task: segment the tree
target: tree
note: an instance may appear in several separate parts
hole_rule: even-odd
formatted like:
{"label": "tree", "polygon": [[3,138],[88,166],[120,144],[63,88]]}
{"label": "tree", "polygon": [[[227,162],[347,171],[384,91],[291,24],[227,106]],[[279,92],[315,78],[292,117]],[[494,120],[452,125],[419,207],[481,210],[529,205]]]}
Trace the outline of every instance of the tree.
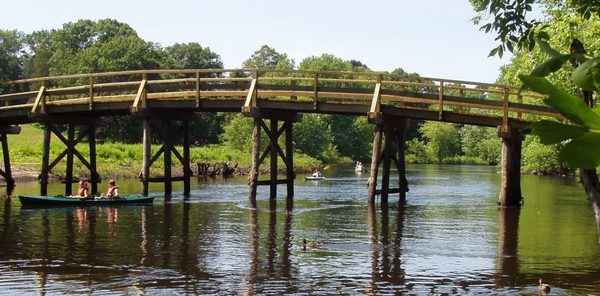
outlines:
{"label": "tree", "polygon": [[15,30],[8,31],[6,30],[0,30],[0,82],[10,80],[22,79],[24,46],[22,33]]}
{"label": "tree", "polygon": [[419,131],[425,139],[428,153],[440,163],[446,158],[460,153],[460,139],[458,130],[454,124],[439,122],[429,121],[424,123],[419,127]]}
{"label": "tree", "polygon": [[286,54],[277,52],[276,50],[266,45],[262,45],[260,49],[256,50],[249,59],[243,62],[243,67],[248,68],[258,68],[281,69],[291,69],[294,67],[294,63],[293,59],[289,59]]}
{"label": "tree", "polygon": [[461,148],[464,155],[479,158],[490,164],[497,164],[499,161],[501,150],[501,142],[497,135],[496,129],[487,127],[465,125],[459,129],[459,132],[461,140]]}
{"label": "tree", "polygon": [[161,66],[162,68],[179,69],[223,69],[223,63],[220,56],[212,51],[207,47],[202,47],[199,43],[193,42],[188,43],[177,43],[164,49],[166,53],[166,57]]}
{"label": "tree", "polygon": [[[600,236],[600,182],[595,168],[600,164],[600,114],[596,108],[593,93],[600,91],[600,59],[586,54],[585,46],[576,38],[570,38],[569,53],[564,53],[552,47],[548,42],[553,36],[544,31],[545,26],[536,21],[529,21],[524,17],[525,11],[513,11],[501,1],[473,0],[481,5],[477,7],[480,11],[487,10],[495,18],[490,28],[497,32],[503,46],[509,43],[502,36],[516,36],[510,42],[521,41],[525,35],[527,41],[518,44],[528,44],[526,48],[531,49],[537,44],[542,51],[550,57],[547,61],[533,69],[530,75],[523,75],[519,77],[527,87],[546,96],[544,102],[552,107],[568,119],[570,124],[553,121],[541,121],[533,125],[533,133],[540,137],[540,141],[545,144],[567,143],[559,153],[559,160],[566,162],[571,166],[580,168],[580,180],[592,205],[595,215],[598,233]],[[564,0],[566,1],[553,0],[555,1],[536,1],[548,8],[549,23],[553,22],[553,11],[560,11],[570,13],[577,12],[583,19],[599,21],[600,1]],[[571,78],[576,86],[577,96],[571,94],[569,89],[565,91],[544,77],[561,69],[568,61],[575,69],[572,73]],[[504,34],[502,30],[494,26],[498,21],[504,19],[518,20],[518,26],[508,28],[508,33]],[[515,0],[509,2],[534,2],[531,0]],[[529,28],[528,34],[518,28]]]}
{"label": "tree", "polygon": [[293,134],[294,132],[294,147],[305,154],[319,159],[323,160],[322,155],[325,150],[332,144],[332,134],[328,123],[325,119],[326,115],[320,114],[304,114],[301,122],[294,124]]}

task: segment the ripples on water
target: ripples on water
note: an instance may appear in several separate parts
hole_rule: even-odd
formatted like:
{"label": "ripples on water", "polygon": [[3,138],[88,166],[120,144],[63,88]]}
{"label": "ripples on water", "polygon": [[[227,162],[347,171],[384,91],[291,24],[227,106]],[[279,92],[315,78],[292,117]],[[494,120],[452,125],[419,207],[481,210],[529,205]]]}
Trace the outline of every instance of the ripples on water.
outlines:
{"label": "ripples on water", "polygon": [[[5,200],[0,218],[0,290],[9,294],[64,294],[131,295],[213,294],[370,294],[384,295],[411,294],[536,294],[537,279],[542,276],[558,294],[597,294],[600,289],[599,249],[591,211],[580,188],[571,180],[523,176],[523,188],[526,204],[520,212],[499,211],[495,205],[500,179],[494,168],[466,166],[409,166],[410,191],[406,205],[399,205],[391,198],[390,206],[376,205],[372,208],[366,204],[366,174],[356,175],[349,166],[326,172],[329,178],[322,182],[306,182],[298,178],[293,203],[281,197],[275,202],[268,201],[268,187],[260,188],[257,209],[251,208],[247,201],[248,188],[244,178],[196,183],[189,200],[177,195],[168,203],[158,197],[153,206],[30,209],[21,208],[17,200]],[[302,250],[302,239],[324,243],[321,248]],[[36,193],[37,184],[17,186],[18,193]],[[121,191],[134,193],[140,184],[121,182]]]}

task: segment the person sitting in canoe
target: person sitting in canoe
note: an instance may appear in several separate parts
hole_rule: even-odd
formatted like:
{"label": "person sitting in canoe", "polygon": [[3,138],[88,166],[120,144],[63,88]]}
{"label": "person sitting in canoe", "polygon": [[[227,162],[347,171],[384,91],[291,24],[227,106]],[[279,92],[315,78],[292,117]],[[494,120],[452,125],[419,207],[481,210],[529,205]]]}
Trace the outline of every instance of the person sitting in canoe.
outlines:
{"label": "person sitting in canoe", "polygon": [[312,177],[318,178],[321,177],[321,174],[318,168],[316,169],[315,170],[312,175]]}
{"label": "person sitting in canoe", "polygon": [[80,180],[78,184],[78,186],[77,195],[72,195],[69,197],[78,198],[84,198],[88,197],[88,184],[87,180]]}
{"label": "person sitting in canoe", "polygon": [[109,179],[109,186],[105,197],[108,198],[117,198],[119,195],[118,190],[119,186],[117,186],[115,181],[111,179],[110,181]]}

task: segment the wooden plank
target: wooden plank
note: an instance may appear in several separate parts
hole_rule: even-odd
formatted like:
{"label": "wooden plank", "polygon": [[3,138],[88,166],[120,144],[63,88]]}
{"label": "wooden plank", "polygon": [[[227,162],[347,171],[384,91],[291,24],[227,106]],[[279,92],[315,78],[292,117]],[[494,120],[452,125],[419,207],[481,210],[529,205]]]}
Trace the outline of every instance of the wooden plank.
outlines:
{"label": "wooden plank", "polygon": [[274,134],[277,133],[278,127],[278,121],[274,119],[270,119],[270,129],[265,129],[270,139],[270,182],[271,180],[270,189],[270,198],[275,200],[277,193],[277,189],[278,157],[278,153],[281,153],[283,158],[285,158],[282,153],[277,141],[279,135],[275,136]]}
{"label": "wooden plank", "polygon": [[[270,180],[260,180],[256,181],[257,186],[267,185],[271,185],[272,183],[272,181]],[[286,179],[279,179],[274,181],[276,182],[274,183],[279,184],[287,184],[288,180]]]}
{"label": "wooden plank", "polygon": [[[153,183],[162,183],[166,182],[167,178],[163,177],[151,177],[147,179],[148,182]],[[185,176],[172,176],[168,179],[172,182],[175,182],[184,181]]]}
{"label": "wooden plank", "polygon": [[260,122],[262,119],[258,118],[254,118],[253,122],[252,139],[252,157],[251,170],[249,176],[249,183],[250,189],[249,200],[255,203],[258,183],[259,167],[261,162],[259,154],[260,152]]}
{"label": "wooden plank", "polygon": [[0,138],[2,147],[2,151],[4,166],[4,170],[2,171],[2,175],[5,179],[6,184],[7,186],[7,190],[10,196],[10,193],[13,189],[15,183],[13,177],[12,179],[12,174],[9,149],[8,140],[6,133],[2,133],[1,135],[0,133]]}
{"label": "wooden plank", "polygon": [[384,192],[389,193],[387,194],[400,193],[404,192],[404,189],[400,188],[389,188],[387,189],[381,189],[375,190],[375,194],[378,195],[382,194]]}
{"label": "wooden plank", "polygon": [[132,108],[131,107],[132,112],[137,112],[140,107],[142,108],[146,108],[147,107],[146,98],[146,91],[147,79],[143,79],[141,82],[136,95],[135,98]]}
{"label": "wooden plank", "polygon": [[289,199],[294,196],[294,183],[295,175],[293,163],[293,153],[294,149],[293,144],[293,122],[289,120],[284,122],[285,130],[285,139],[286,159],[284,159],[286,166],[287,190],[287,198]]}
{"label": "wooden plank", "polygon": [[34,98],[39,94],[39,90],[37,91],[32,91],[16,93],[2,94],[0,94],[0,101],[8,102],[16,100],[20,100]]}
{"label": "wooden plank", "polygon": [[93,126],[89,126],[87,134],[89,151],[89,158],[90,158],[89,162],[90,180],[92,187],[92,194],[98,193],[98,182],[99,177],[97,172],[96,151],[96,128]]}
{"label": "wooden plank", "polygon": [[150,181],[149,172],[150,174],[150,167],[152,162],[151,160],[152,156],[151,151],[151,126],[148,118],[144,118],[143,123],[143,151],[142,174],[142,193],[144,196],[148,196],[149,190],[149,186],[148,182]]}
{"label": "wooden plank", "polygon": [[66,170],[65,177],[65,195],[72,195],[72,191],[73,169],[73,162],[75,134],[75,127],[72,123],[68,127],[68,135],[66,144],[67,148]]}
{"label": "wooden plank", "polygon": [[40,195],[45,196],[47,195],[48,176],[50,171],[49,164],[50,148],[51,132],[51,128],[49,123],[44,124],[43,148],[42,155],[42,166],[41,173],[39,177],[40,181]]}
{"label": "wooden plank", "polygon": [[380,111],[381,97],[381,82],[378,82],[375,87],[375,90],[372,99],[371,105],[368,113],[368,117],[370,121],[375,120]]}
{"label": "wooden plank", "polygon": [[373,143],[372,155],[370,172],[370,176],[368,180],[368,203],[374,203],[375,199],[376,191],[377,178],[379,165],[379,161],[381,153],[381,146],[382,140],[383,126],[379,124],[376,127]]}
{"label": "wooden plank", "polygon": [[252,80],[250,87],[247,92],[246,99],[242,108],[242,113],[247,114],[249,114],[251,108],[257,106],[257,101],[256,103],[257,97],[257,91],[256,93],[257,87],[257,80],[256,78]]}
{"label": "wooden plank", "polygon": [[170,196],[172,193],[172,189],[171,168],[172,164],[171,155],[171,149],[167,148],[171,146],[171,138],[169,133],[171,126],[171,120],[163,120],[163,128],[167,131],[166,136],[163,140],[164,146],[163,144],[164,151],[163,156],[164,172],[164,176],[165,180],[164,187],[165,196]]}
{"label": "wooden plank", "polygon": [[190,178],[192,174],[190,167],[190,149],[189,126],[189,121],[183,121],[182,124],[183,148],[183,159],[182,163],[183,167],[184,187],[184,193],[183,191],[184,196],[189,196],[191,189],[190,182]]}
{"label": "wooden plank", "polygon": [[46,89],[45,86],[42,85],[39,90],[36,98],[32,107],[31,112],[34,113],[38,112],[38,110],[39,108],[42,113],[45,112],[45,105],[43,101],[45,101],[45,93]]}

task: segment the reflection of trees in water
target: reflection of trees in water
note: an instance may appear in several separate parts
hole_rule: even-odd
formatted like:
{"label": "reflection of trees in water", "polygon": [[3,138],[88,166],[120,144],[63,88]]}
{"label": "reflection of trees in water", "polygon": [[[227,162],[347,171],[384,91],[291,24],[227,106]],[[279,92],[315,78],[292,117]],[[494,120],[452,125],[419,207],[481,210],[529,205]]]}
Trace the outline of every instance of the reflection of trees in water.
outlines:
{"label": "reflection of trees in water", "polygon": [[401,265],[401,247],[403,231],[405,209],[403,205],[398,205],[397,217],[397,221],[391,225],[396,227],[390,232],[389,210],[389,206],[386,202],[380,205],[381,224],[378,228],[377,217],[377,212],[374,204],[369,203],[368,208],[368,226],[369,236],[371,243],[371,278],[370,287],[367,287],[369,292],[376,293],[377,289],[377,283],[386,282],[396,286],[403,285],[405,276],[404,271]]}

